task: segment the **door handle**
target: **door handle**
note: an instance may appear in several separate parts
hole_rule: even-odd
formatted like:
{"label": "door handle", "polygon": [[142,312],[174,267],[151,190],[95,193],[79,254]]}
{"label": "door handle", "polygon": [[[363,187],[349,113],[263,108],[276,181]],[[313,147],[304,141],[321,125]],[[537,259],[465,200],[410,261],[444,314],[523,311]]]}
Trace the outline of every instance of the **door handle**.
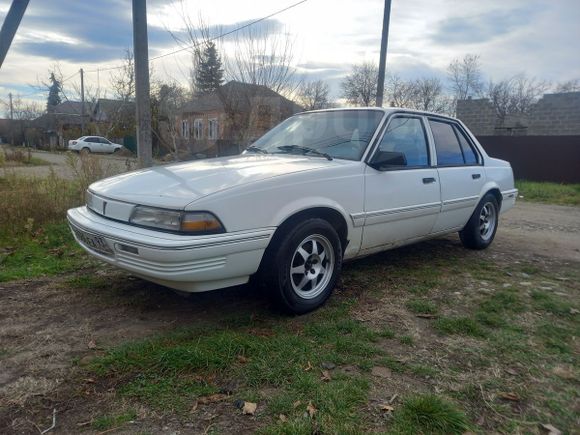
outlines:
{"label": "door handle", "polygon": [[436,179],[432,177],[422,178],[423,184],[428,184],[436,182]]}
{"label": "door handle", "polygon": [[473,180],[481,178],[481,174],[477,173],[476,174],[472,174],[472,179],[475,179]]}

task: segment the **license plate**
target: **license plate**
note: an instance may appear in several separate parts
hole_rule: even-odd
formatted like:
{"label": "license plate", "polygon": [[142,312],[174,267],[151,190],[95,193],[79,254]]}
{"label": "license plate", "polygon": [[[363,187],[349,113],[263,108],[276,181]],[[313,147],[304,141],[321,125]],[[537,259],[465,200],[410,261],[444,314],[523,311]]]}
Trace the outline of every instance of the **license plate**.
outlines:
{"label": "license plate", "polygon": [[100,236],[84,232],[76,228],[73,228],[74,233],[79,241],[91,249],[103,254],[110,255],[114,253],[107,244],[104,238]]}

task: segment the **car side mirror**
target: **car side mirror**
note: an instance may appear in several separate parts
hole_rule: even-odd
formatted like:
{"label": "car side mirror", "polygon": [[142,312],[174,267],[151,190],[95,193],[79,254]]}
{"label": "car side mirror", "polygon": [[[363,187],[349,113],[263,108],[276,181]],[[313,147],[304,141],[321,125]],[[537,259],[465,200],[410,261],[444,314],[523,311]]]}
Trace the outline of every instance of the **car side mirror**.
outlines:
{"label": "car side mirror", "polygon": [[404,153],[400,152],[386,151],[382,151],[378,150],[375,154],[369,163],[368,162],[369,166],[377,170],[382,171],[389,169],[389,167],[396,167],[407,166],[407,161]]}

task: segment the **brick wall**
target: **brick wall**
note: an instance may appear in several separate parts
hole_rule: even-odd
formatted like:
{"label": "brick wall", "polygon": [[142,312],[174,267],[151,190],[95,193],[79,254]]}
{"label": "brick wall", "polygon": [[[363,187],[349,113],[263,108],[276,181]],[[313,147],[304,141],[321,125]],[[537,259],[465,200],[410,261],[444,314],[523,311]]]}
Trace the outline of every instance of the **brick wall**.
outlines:
{"label": "brick wall", "polygon": [[549,94],[544,95],[532,108],[528,114],[509,115],[503,121],[498,118],[491,103],[486,99],[461,100],[457,102],[457,117],[463,121],[476,136],[509,135],[557,136],[568,135],[580,135],[580,92],[570,92],[572,93]]}

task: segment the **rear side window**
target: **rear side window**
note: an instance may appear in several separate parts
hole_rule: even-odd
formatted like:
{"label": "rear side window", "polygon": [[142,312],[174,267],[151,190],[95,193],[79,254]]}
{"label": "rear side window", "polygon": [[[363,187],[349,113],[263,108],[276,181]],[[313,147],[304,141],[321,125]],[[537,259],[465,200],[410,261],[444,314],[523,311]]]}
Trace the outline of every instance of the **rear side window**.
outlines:
{"label": "rear side window", "polygon": [[466,164],[469,165],[474,165],[478,164],[478,158],[476,153],[462,131],[456,126],[453,126],[455,130],[461,146]]}
{"label": "rear side window", "polygon": [[429,123],[433,134],[437,156],[437,164],[441,166],[445,166],[464,165],[465,163],[461,147],[457,137],[451,124],[430,119]]}
{"label": "rear side window", "polygon": [[406,166],[415,167],[428,166],[429,162],[426,137],[422,122],[419,118],[407,117],[397,117],[391,120],[379,146],[380,152],[386,152],[399,153],[403,155]]}

